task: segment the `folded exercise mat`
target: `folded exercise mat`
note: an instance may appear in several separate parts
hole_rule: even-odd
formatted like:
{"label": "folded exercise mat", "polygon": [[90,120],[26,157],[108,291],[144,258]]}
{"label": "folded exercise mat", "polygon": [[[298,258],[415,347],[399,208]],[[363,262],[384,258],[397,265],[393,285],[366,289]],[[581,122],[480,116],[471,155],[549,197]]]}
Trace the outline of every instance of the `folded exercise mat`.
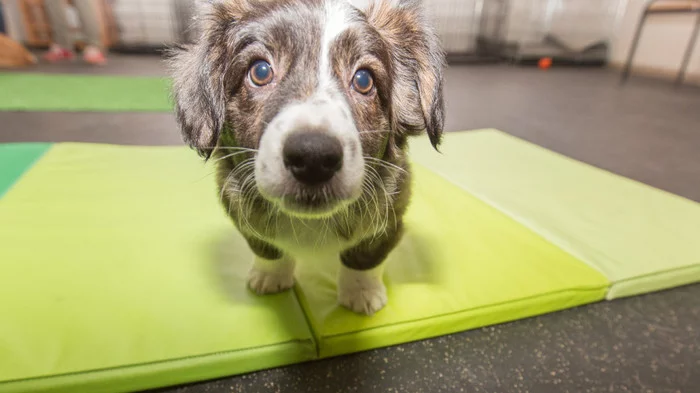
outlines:
{"label": "folded exercise mat", "polygon": [[[300,263],[295,291],[261,298],[246,291],[244,278],[252,256],[218,204],[211,167],[203,164],[194,153],[183,147],[135,147],[83,144],[55,144],[18,178],[18,168],[0,201],[0,299],[0,367],[0,391],[130,391],[223,376],[415,340],[562,309],[603,299],[611,283],[598,269],[521,218],[527,213],[515,214],[485,196],[484,190],[458,176],[463,172],[482,173],[474,178],[505,175],[488,167],[494,155],[517,167],[529,164],[515,160],[523,150],[535,152],[520,158],[535,161],[551,156],[550,171],[573,171],[577,177],[588,182],[596,170],[493,131],[447,135],[442,156],[420,150],[429,147],[427,140],[414,140],[414,196],[406,218],[406,236],[387,262],[388,306],[371,318],[356,315],[335,304],[335,255]],[[6,171],[9,154],[33,145],[4,145],[0,150],[0,174]],[[612,185],[628,181],[603,172]],[[558,211],[581,207],[559,203],[552,208]],[[605,221],[592,220],[589,225],[605,226]],[[644,191],[635,197],[652,198]]]}
{"label": "folded exercise mat", "polygon": [[449,134],[441,148],[443,154],[439,155],[422,144],[413,144],[412,157],[460,188],[493,206],[556,245],[603,273],[613,283],[606,297],[613,298],[634,295],[700,281],[700,204],[568,158],[495,130],[484,130],[468,133]]}
{"label": "folded exercise mat", "polygon": [[164,111],[172,111],[172,106],[169,99],[170,82],[167,78],[149,77],[76,75],[12,73],[0,73],[0,111]]}

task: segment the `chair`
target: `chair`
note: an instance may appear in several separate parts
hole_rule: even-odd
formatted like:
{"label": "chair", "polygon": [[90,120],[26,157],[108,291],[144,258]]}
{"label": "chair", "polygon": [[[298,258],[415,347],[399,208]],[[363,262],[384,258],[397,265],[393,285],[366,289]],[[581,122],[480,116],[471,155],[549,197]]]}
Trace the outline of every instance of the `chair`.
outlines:
{"label": "chair", "polygon": [[700,0],[651,0],[646,6],[636,30],[630,50],[621,77],[621,83],[625,83],[628,79],[630,75],[634,56],[636,52],[643,28],[647,20],[651,15],[666,14],[697,14],[689,42],[686,48],[680,68],[675,81],[675,86],[680,86],[684,81],[686,72],[700,29]]}

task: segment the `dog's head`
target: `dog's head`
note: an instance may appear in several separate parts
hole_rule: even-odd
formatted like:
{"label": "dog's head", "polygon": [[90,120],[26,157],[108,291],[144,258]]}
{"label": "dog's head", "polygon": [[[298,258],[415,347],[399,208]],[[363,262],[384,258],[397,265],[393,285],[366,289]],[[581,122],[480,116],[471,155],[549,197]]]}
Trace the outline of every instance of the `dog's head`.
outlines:
{"label": "dog's head", "polygon": [[427,132],[433,145],[439,145],[443,124],[442,76],[444,57],[437,37],[427,25],[416,1],[379,1],[360,11],[345,0],[213,0],[204,5],[199,17],[200,38],[195,44],[175,53],[172,63],[177,118],[186,141],[207,158],[217,149],[236,147],[252,153],[249,162],[254,168],[254,179],[259,193],[289,214],[322,216],[331,214],[359,197],[367,174],[379,160],[390,162],[405,147],[407,135]]}

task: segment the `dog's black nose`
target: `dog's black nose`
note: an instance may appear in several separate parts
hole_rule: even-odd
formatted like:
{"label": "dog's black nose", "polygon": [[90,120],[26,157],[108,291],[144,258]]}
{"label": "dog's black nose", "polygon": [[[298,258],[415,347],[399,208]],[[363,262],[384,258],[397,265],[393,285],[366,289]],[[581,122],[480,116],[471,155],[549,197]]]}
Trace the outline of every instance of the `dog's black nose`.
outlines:
{"label": "dog's black nose", "polygon": [[296,132],[288,137],[283,148],[283,158],[285,167],[289,170],[298,181],[308,185],[317,185],[328,181],[341,169],[343,158],[343,149],[339,140],[332,136],[322,132]]}

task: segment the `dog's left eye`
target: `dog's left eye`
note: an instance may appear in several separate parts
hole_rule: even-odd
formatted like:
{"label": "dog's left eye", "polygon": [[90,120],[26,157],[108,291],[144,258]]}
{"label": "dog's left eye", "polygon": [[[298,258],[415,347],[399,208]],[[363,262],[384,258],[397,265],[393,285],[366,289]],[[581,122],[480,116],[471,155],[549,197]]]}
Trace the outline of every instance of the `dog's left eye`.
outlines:
{"label": "dog's left eye", "polygon": [[374,85],[372,76],[369,71],[364,69],[360,69],[354,74],[352,82],[353,88],[357,91],[362,94],[366,94],[370,93]]}
{"label": "dog's left eye", "polygon": [[254,62],[249,71],[250,78],[253,83],[258,86],[263,86],[268,84],[272,81],[273,75],[273,71],[271,65],[267,61],[259,60]]}

